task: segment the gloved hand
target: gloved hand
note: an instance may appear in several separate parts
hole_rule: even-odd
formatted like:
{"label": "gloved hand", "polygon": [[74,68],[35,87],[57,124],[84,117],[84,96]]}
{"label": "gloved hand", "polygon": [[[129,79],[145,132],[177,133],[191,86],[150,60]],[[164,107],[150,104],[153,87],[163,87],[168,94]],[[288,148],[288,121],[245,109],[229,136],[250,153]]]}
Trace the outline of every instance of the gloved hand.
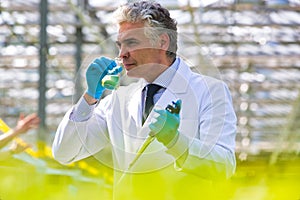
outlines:
{"label": "gloved hand", "polygon": [[86,72],[86,79],[88,88],[86,93],[96,99],[99,99],[105,89],[102,85],[102,79],[108,74],[109,70],[110,70],[114,69],[117,65],[115,61],[107,58],[105,57],[95,59],[89,66]]}
{"label": "gloved hand", "polygon": [[[159,110],[155,109],[154,110],[158,115],[155,119],[149,126],[151,132],[150,134],[155,136],[159,142],[163,143],[165,146],[169,148],[174,145],[177,139],[178,139],[178,135],[179,133],[177,129],[178,129],[180,122],[180,120],[179,113],[172,113],[168,110],[164,110],[160,109]],[[179,100],[174,104],[179,104],[179,109],[180,111],[181,104],[181,100]]]}

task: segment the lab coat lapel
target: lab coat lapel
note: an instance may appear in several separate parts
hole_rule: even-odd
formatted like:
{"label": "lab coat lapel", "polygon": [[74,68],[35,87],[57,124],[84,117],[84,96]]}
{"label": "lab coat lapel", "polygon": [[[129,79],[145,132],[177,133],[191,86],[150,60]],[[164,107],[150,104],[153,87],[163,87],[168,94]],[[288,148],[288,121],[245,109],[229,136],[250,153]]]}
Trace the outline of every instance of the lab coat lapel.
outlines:
{"label": "lab coat lapel", "polygon": [[142,91],[145,85],[146,85],[145,81],[141,80],[138,82],[133,84],[136,84],[130,88],[132,89],[126,92],[128,93],[125,95],[131,95],[129,96],[128,109],[129,117],[133,120],[134,120],[138,128],[142,126],[142,114],[141,116],[142,110]]}
{"label": "lab coat lapel", "polygon": [[161,109],[163,108],[163,109],[167,107],[167,105],[172,103],[172,101],[175,101],[184,97],[187,92],[188,85],[188,81],[191,73],[190,72],[189,68],[181,59],[180,62],[178,70],[177,70],[175,75],[171,81],[171,82],[157,103],[155,107],[157,107]]}
{"label": "lab coat lapel", "polygon": [[151,121],[155,114],[154,109],[164,109],[168,106],[167,105],[172,103],[172,101],[175,101],[184,97],[187,91],[188,85],[188,81],[191,75],[191,71],[187,65],[181,60],[180,61],[179,67],[169,85],[164,92],[158,101],[155,105],[153,109],[150,113],[148,117],[143,126],[142,130],[139,134],[140,136],[140,134],[146,137],[149,132],[149,128],[147,128],[151,122]]}
{"label": "lab coat lapel", "polygon": [[140,114],[142,110],[141,94],[141,90],[138,90],[131,94],[133,95],[128,105],[128,109],[129,115],[135,122],[138,127],[142,126],[141,125],[141,114]]}
{"label": "lab coat lapel", "polygon": [[[138,143],[140,143],[136,146],[135,144],[136,152],[135,150],[136,153],[150,133],[149,123],[150,124],[155,116],[154,108],[155,109],[164,109],[168,106],[167,105],[172,103],[172,101],[176,101],[177,99],[181,99],[185,96],[187,91],[188,85],[189,76],[191,75],[191,71],[190,71],[188,66],[181,61],[181,63],[174,77],[171,82],[155,105],[153,109],[150,113],[147,119],[144,123],[140,130],[138,130],[137,137],[139,138]],[[150,151],[157,152],[157,149],[162,149],[162,144],[154,140],[150,146],[146,150],[150,156],[151,155]],[[136,101],[132,101],[130,105],[131,107],[136,109],[137,102]],[[142,120],[138,118],[141,117],[139,113],[134,113],[135,117],[135,119]],[[139,105],[141,110],[141,98],[139,98],[140,100]],[[165,164],[169,163],[169,159],[167,159],[165,163],[163,164]]]}

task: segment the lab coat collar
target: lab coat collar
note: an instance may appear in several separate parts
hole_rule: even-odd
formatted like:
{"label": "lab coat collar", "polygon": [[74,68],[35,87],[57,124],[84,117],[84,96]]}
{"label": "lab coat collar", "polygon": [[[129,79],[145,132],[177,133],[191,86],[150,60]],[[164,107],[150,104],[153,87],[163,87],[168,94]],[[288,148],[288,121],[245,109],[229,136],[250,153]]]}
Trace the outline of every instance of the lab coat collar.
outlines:
{"label": "lab coat collar", "polygon": [[[180,58],[179,59],[179,66],[174,76],[169,85],[158,101],[155,106],[155,108],[159,109],[163,109],[169,104],[173,101],[175,101],[180,98],[180,96],[187,92],[188,84],[189,84],[189,80],[192,74],[192,72],[187,64]],[[143,88],[148,83],[144,80],[142,79],[136,83],[135,82],[136,86],[132,87],[135,89],[134,90],[133,92],[129,92],[132,96],[128,106],[131,117],[136,121],[136,126],[141,127],[142,126],[141,122],[142,122],[141,118],[142,108],[142,99],[141,97]],[[148,120],[145,121],[144,125],[148,124],[150,119],[153,117],[154,112],[152,111],[149,115]]]}
{"label": "lab coat collar", "polygon": [[164,109],[170,104],[174,101],[181,99],[182,95],[184,95],[187,91],[190,78],[192,76],[192,72],[187,64],[180,59],[179,67],[171,82],[162,95],[156,104],[154,108],[145,122],[144,125],[148,126],[151,121],[151,119],[155,113],[153,110],[156,109]]}
{"label": "lab coat collar", "polygon": [[189,80],[191,76],[192,73],[188,65],[180,58],[179,59],[179,66],[176,72],[174,77],[169,85],[167,89],[171,92],[175,94],[180,93],[185,93],[187,89]]}

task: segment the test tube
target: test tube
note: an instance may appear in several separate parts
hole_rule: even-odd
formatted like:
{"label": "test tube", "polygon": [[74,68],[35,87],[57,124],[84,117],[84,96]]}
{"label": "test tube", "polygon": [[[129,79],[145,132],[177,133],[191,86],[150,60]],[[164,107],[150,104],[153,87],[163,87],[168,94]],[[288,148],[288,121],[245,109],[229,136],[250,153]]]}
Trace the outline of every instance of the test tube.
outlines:
{"label": "test tube", "polygon": [[[120,74],[122,70],[119,69],[122,68],[121,60],[122,61],[119,57],[117,57],[114,59],[118,67],[116,67],[107,74],[102,80],[102,86],[109,90],[113,90],[117,88],[119,86],[120,78]],[[117,74],[116,72],[117,69]]]}

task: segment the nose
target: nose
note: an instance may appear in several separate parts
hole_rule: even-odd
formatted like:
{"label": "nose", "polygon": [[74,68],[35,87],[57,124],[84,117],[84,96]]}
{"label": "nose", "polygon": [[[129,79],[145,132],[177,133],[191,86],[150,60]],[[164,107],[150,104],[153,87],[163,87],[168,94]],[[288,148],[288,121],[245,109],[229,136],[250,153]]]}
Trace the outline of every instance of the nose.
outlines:
{"label": "nose", "polygon": [[127,50],[128,49],[123,46],[121,46],[119,50],[119,55],[117,56],[121,59],[128,58],[129,56],[129,51]]}

